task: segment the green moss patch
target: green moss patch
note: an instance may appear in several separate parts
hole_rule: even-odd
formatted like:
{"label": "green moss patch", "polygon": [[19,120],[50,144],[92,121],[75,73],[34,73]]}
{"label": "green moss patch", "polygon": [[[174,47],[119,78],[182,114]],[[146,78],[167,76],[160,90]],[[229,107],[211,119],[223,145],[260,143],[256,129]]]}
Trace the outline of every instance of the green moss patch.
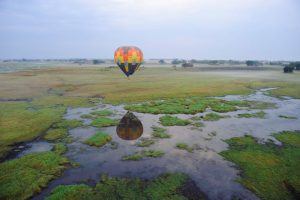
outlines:
{"label": "green moss patch", "polygon": [[53,127],[56,128],[60,128],[71,129],[76,128],[82,126],[83,126],[83,122],[80,120],[72,119],[74,120],[63,120],[59,122],[54,124]]}
{"label": "green moss patch", "polygon": [[80,116],[81,118],[88,119],[92,119],[97,118],[93,115],[89,114],[84,114]]}
{"label": "green moss patch", "polygon": [[54,129],[51,129],[47,131],[43,138],[49,141],[53,141],[64,138],[67,136],[67,129],[63,128],[58,128]]}
{"label": "green moss patch", "polygon": [[111,136],[106,133],[102,132],[98,132],[92,136],[86,140],[85,139],[84,143],[89,145],[92,146],[100,147],[104,145],[112,140]]}
{"label": "green moss patch", "polygon": [[137,141],[136,146],[141,147],[148,147],[155,143],[156,142],[152,139],[148,138],[143,138],[138,142]]}
{"label": "green moss patch", "polygon": [[217,121],[223,118],[227,118],[230,116],[220,115],[216,113],[210,113],[206,114],[203,118],[203,120],[208,121]]}
{"label": "green moss patch", "polygon": [[133,153],[135,154],[127,155],[122,157],[122,161],[123,160],[127,161],[125,160],[137,161],[142,159],[146,157],[160,157],[164,155],[164,152],[159,150],[144,150],[144,151]]}
{"label": "green moss patch", "polygon": [[35,194],[40,192],[43,187],[46,187],[49,181],[59,176],[66,167],[65,165],[69,162],[67,159],[53,152],[45,152],[41,153],[30,154],[17,159],[11,160],[0,164],[0,199],[27,199]]}
{"label": "green moss patch", "polygon": [[263,111],[258,111],[260,112],[250,113],[244,113],[238,114],[238,118],[261,118],[261,119],[265,118],[266,113]]}
{"label": "green moss patch", "polygon": [[109,116],[113,114],[114,113],[110,110],[106,109],[105,110],[95,111],[90,113],[91,115],[102,116]]}
{"label": "green moss patch", "polygon": [[[75,185],[62,185],[55,188],[47,199],[48,200],[58,200],[62,199],[67,200],[74,200],[87,199],[91,200],[102,199],[134,199],[145,200],[149,199],[153,200],[170,199],[205,199],[201,192],[197,187],[186,187],[187,184],[192,182],[186,174],[177,173],[171,174],[165,174],[158,177],[150,181],[146,180],[139,179],[113,178],[103,175],[100,180],[95,187],[91,187],[83,184]],[[195,196],[191,196],[192,193]]]}
{"label": "green moss patch", "polygon": [[153,131],[152,134],[152,136],[158,138],[170,138],[171,136],[171,135],[166,133],[167,130],[165,128],[154,126],[151,127]]}
{"label": "green moss patch", "polygon": [[194,148],[189,146],[188,144],[184,143],[177,143],[176,146],[176,148],[183,150],[185,150],[191,153],[193,152]]}
{"label": "green moss patch", "polygon": [[118,124],[119,120],[109,118],[105,117],[101,117],[99,118],[98,118],[92,121],[91,125],[97,127],[103,127],[114,126]]}
{"label": "green moss patch", "polygon": [[255,109],[259,109],[274,108],[275,104],[270,103],[266,102],[250,101],[237,101],[239,100],[229,101],[224,100],[220,99],[212,98],[190,97],[192,98],[185,98],[187,99],[180,98],[155,101],[146,102],[146,103],[126,105],[125,109],[132,111],[144,113],[161,114],[194,114],[204,112],[207,108],[211,108],[214,111],[223,113],[228,112],[235,111],[239,109],[239,107],[246,107]]}
{"label": "green moss patch", "polygon": [[284,115],[279,115],[280,118],[289,119],[297,119],[297,117]]}
{"label": "green moss patch", "polygon": [[276,200],[287,199],[298,199],[300,191],[300,175],[299,171],[300,161],[300,132],[298,131],[290,132],[292,131],[285,131],[274,135],[275,138],[283,143],[283,146],[278,146],[271,142],[264,144],[259,144],[256,139],[250,136],[232,138],[226,141],[229,145],[229,150],[221,152],[220,154],[230,161],[231,161],[238,165],[243,172],[240,181],[243,185],[257,194],[261,199],[272,199]]}
{"label": "green moss patch", "polygon": [[82,184],[77,184],[79,185],[62,185],[58,186],[53,190],[51,195],[45,199],[50,200],[63,200],[61,199],[68,200],[77,200],[90,199],[94,196],[92,188],[86,185]]}
{"label": "green moss patch", "polygon": [[191,121],[183,119],[177,118],[179,117],[168,115],[166,115],[159,118],[160,123],[164,126],[185,126],[192,123],[191,122]]}
{"label": "green moss patch", "polygon": [[60,155],[64,154],[67,150],[68,149],[66,145],[63,143],[56,143],[53,148],[52,150],[55,154],[56,153]]}

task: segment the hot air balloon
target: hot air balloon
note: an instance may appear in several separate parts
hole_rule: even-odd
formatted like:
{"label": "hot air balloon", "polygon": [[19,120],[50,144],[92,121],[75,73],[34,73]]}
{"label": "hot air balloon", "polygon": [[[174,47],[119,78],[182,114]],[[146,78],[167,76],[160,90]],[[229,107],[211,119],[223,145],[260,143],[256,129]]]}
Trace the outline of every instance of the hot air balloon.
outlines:
{"label": "hot air balloon", "polygon": [[137,47],[133,46],[122,46],[117,49],[114,54],[114,61],[119,67],[127,77],[128,77],[134,73],[139,67],[141,64],[143,60],[143,54],[141,50]]}

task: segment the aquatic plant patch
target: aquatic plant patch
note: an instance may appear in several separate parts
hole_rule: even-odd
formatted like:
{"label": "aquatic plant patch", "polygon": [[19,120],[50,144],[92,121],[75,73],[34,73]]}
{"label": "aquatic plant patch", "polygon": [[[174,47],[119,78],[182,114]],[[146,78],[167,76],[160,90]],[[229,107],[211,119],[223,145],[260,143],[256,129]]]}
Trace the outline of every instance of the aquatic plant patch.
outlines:
{"label": "aquatic plant patch", "polygon": [[250,113],[242,113],[237,115],[239,119],[240,118],[258,118],[262,119],[265,118],[266,113],[263,111],[258,111],[260,112]]}
{"label": "aquatic plant patch", "polygon": [[119,120],[115,119],[113,119],[105,117],[100,117],[92,121],[91,125],[97,127],[103,127],[114,126],[118,124]]}
{"label": "aquatic plant patch", "polygon": [[261,199],[272,199],[276,200],[287,199],[298,199],[300,191],[300,175],[299,171],[300,161],[300,131],[285,131],[274,134],[274,137],[282,143],[282,146],[275,145],[272,141],[264,144],[258,143],[256,139],[251,136],[240,137],[232,138],[225,141],[229,144],[229,149],[220,153],[225,158],[230,161],[235,163],[242,171],[242,177],[238,181],[250,190],[257,194]]}
{"label": "aquatic plant patch", "polygon": [[91,115],[102,116],[111,116],[113,113],[113,111],[106,109],[105,110],[95,111],[94,111],[90,113]]}
{"label": "aquatic plant patch", "polygon": [[152,180],[148,181],[141,179],[112,178],[105,175],[102,176],[100,181],[93,187],[86,185],[82,184],[74,185],[62,185],[58,186],[52,190],[51,195],[46,200],[57,200],[61,199],[68,200],[76,200],[87,199],[91,200],[104,199],[137,199],[142,200],[151,199],[155,200],[164,199],[203,199],[205,198],[203,194],[198,187],[186,187],[188,183],[191,183],[191,179],[187,175],[179,173],[175,173],[171,174],[164,174]]}
{"label": "aquatic plant patch", "polygon": [[156,142],[152,139],[148,138],[143,138],[135,144],[137,145],[135,146],[142,147],[148,147],[155,143]]}
{"label": "aquatic plant patch", "polygon": [[35,194],[40,192],[43,188],[47,186],[48,182],[55,178],[59,176],[66,167],[69,162],[66,158],[62,157],[57,153],[51,152],[45,152],[41,153],[28,154],[20,158],[14,159],[0,164],[0,199],[27,199],[31,197]]}
{"label": "aquatic plant patch", "polygon": [[167,133],[167,129],[161,127],[155,126],[150,127],[152,128],[153,132],[152,131],[152,136],[156,138],[170,138],[171,136],[171,135]]}
{"label": "aquatic plant patch", "polygon": [[164,126],[185,126],[192,123],[191,122],[191,121],[185,119],[181,119],[175,116],[167,115],[163,116],[159,118],[160,123]]}
{"label": "aquatic plant patch", "polygon": [[98,132],[96,133],[92,136],[86,140],[85,139],[84,143],[89,145],[92,146],[100,147],[103,146],[112,140],[111,136],[106,133],[102,132]]}
{"label": "aquatic plant patch", "polygon": [[294,116],[280,115],[279,116],[280,118],[289,119],[296,119],[298,118]]}
{"label": "aquatic plant patch", "polygon": [[127,161],[125,160],[137,161],[142,159],[146,157],[152,157],[154,158],[163,156],[165,153],[163,151],[157,150],[142,150],[144,151],[136,152],[130,155],[126,155],[122,157],[122,160]]}
{"label": "aquatic plant patch", "polygon": [[43,138],[48,141],[53,141],[64,138],[67,136],[67,129],[63,128],[54,128],[56,129],[51,129],[47,131],[45,135],[44,134]]}
{"label": "aquatic plant patch", "polygon": [[203,116],[203,120],[208,121],[217,121],[223,118],[227,118],[231,116],[224,115],[220,115],[216,113],[209,113]]}
{"label": "aquatic plant patch", "polygon": [[190,147],[188,144],[184,143],[176,143],[176,148],[183,150],[185,150],[191,153],[193,152],[194,148]]}

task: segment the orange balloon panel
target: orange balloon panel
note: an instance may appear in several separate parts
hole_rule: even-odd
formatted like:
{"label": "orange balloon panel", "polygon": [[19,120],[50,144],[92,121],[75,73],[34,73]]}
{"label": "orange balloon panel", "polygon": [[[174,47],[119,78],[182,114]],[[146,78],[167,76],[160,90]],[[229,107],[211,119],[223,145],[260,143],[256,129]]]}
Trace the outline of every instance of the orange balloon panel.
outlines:
{"label": "orange balloon panel", "polygon": [[115,63],[120,64],[128,63],[129,64],[140,64],[143,60],[143,54],[141,50],[137,47],[133,46],[122,46],[117,49],[114,54],[114,59]]}

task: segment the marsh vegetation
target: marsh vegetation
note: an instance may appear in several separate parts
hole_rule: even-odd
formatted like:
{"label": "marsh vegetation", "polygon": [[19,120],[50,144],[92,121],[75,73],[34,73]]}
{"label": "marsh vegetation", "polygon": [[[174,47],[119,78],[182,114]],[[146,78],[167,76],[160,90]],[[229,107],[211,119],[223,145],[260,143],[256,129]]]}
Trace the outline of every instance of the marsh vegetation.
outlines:
{"label": "marsh vegetation", "polygon": [[[109,197],[150,197],[155,199],[184,197],[191,199],[186,191],[185,180],[194,180],[196,185],[211,199],[217,199],[221,194],[226,200],[234,197],[255,199],[255,193],[259,198],[290,199],[296,198],[299,193],[297,168],[300,164],[298,139],[299,131],[299,101],[292,98],[300,98],[300,81],[298,72],[291,74],[288,78],[280,71],[227,72],[174,70],[169,68],[145,68],[129,81],[121,78],[118,69],[80,68],[52,68],[46,69],[0,74],[1,87],[0,92],[0,199],[27,199],[37,195],[37,199],[44,199],[47,195],[51,199],[98,198],[100,194]],[[116,126],[128,109],[134,113],[144,125],[144,133],[133,142],[123,140],[116,133]],[[51,145],[52,149],[41,152],[35,151],[30,145],[41,141]],[[188,175],[179,174],[160,176],[167,169],[175,169]],[[86,185],[85,180],[90,178],[97,183],[95,187]],[[267,141],[276,138],[283,146]],[[79,169],[72,167],[71,162],[78,162]],[[99,181],[99,176],[107,173],[115,177],[104,176]],[[274,90],[256,90],[272,86]],[[278,130],[291,130],[271,135]],[[236,164],[241,173],[233,167],[232,163]],[[223,187],[214,187],[221,182]],[[191,127],[201,127],[201,129],[191,129]],[[249,135],[243,137],[246,131]]]}

